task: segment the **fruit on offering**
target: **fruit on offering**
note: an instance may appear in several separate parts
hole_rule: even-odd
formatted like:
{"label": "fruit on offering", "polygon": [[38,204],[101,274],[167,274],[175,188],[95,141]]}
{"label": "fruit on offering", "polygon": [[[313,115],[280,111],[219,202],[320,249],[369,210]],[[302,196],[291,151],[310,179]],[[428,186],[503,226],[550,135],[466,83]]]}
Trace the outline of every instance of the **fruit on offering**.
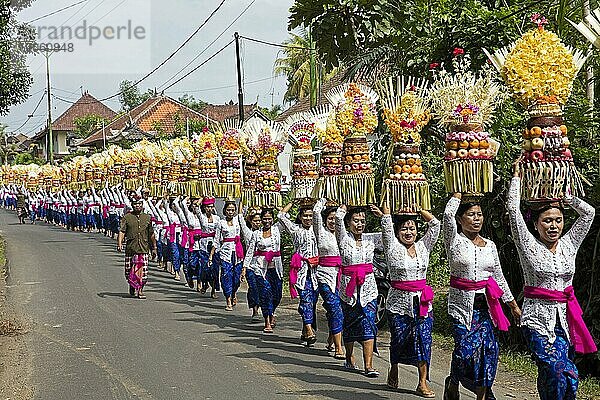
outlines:
{"label": "fruit on offering", "polygon": [[343,172],[346,174],[363,174],[372,173],[371,165],[370,162],[369,149],[366,137],[362,137],[352,137],[348,138],[344,141],[342,154],[343,166]]}

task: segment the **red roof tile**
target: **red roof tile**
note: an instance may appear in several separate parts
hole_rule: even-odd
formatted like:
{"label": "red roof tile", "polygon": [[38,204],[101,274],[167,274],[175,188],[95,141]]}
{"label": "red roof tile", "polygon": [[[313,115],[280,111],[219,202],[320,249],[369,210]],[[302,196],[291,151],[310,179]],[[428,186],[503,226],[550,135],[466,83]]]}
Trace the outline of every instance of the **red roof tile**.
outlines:
{"label": "red roof tile", "polygon": [[57,130],[72,131],[76,130],[74,120],[79,117],[84,117],[88,115],[96,115],[110,120],[117,114],[108,107],[86,92],[70,107],[59,117],[52,123],[53,130]]}

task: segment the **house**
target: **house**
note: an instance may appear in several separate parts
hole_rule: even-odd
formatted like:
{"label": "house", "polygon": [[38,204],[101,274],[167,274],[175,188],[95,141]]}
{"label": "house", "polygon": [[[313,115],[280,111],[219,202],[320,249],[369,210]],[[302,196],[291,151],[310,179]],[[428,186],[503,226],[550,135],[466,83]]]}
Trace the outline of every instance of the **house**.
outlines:
{"label": "house", "polygon": [[[113,119],[116,113],[87,92],[86,92],[52,123],[52,127],[53,151],[55,159],[60,159],[69,154],[70,154],[70,143],[72,139],[76,137],[76,128],[75,119],[91,115],[96,115],[109,120]],[[32,142],[37,145],[38,154],[48,160],[48,129],[46,127],[32,138]]]}
{"label": "house", "polygon": [[[225,121],[235,121],[239,120],[239,106],[231,101],[229,103],[220,105],[207,104],[200,112],[204,113],[210,118],[220,123],[225,123]],[[244,122],[253,117],[259,118],[265,121],[270,121],[270,119],[263,113],[260,110],[256,102],[255,104],[244,105]]]}
{"label": "house", "polygon": [[182,103],[168,96],[161,94],[150,98],[128,112],[122,114],[78,144],[81,147],[92,147],[101,148],[110,143],[121,143],[125,141],[134,142],[144,139],[155,139],[158,135],[165,136],[176,136],[186,132],[190,121],[214,123],[218,122],[206,114],[197,112]]}

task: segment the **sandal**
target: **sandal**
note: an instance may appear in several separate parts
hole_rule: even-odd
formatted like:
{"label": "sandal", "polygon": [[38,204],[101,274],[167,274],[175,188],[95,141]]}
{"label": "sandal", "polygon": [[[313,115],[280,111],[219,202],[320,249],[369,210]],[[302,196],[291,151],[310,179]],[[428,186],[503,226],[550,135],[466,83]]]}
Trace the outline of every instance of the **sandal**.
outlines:
{"label": "sandal", "polygon": [[327,343],[325,348],[328,352],[332,352],[335,351],[335,347],[333,343]]}
{"label": "sandal", "polygon": [[367,378],[378,378],[380,374],[379,371],[376,370],[372,368],[368,369],[365,369],[365,373],[364,373]]}
{"label": "sandal", "polygon": [[343,353],[337,353],[333,355],[334,359],[341,360],[345,359],[345,354]]}
{"label": "sandal", "polygon": [[233,309],[231,305],[227,305],[225,308],[226,311],[233,311]]}
{"label": "sandal", "polygon": [[343,364],[344,369],[351,371],[358,371],[359,369],[360,368],[356,365],[351,363],[352,362],[345,361],[344,366]]}
{"label": "sandal", "polygon": [[435,398],[435,394],[431,389],[427,388],[423,388],[420,386],[418,386],[415,391],[416,394],[421,397],[426,398]]}
{"label": "sandal", "polygon": [[306,336],[306,338],[307,346],[311,346],[315,344],[317,340],[317,338],[315,334],[314,334],[310,336]]}
{"label": "sandal", "polygon": [[273,329],[271,328],[266,328],[266,327],[263,329],[263,333],[267,334],[271,334],[273,333]]}
{"label": "sandal", "polygon": [[137,297],[139,299],[146,299],[146,296],[143,294],[138,294]]}
{"label": "sandal", "polygon": [[398,389],[399,384],[398,379],[398,377],[397,377],[393,379],[391,377],[391,368],[388,372],[387,383],[386,383],[388,388],[393,389]]}
{"label": "sandal", "polygon": [[234,296],[232,301],[232,305],[235,306],[237,305],[238,301],[237,295],[235,296]]}

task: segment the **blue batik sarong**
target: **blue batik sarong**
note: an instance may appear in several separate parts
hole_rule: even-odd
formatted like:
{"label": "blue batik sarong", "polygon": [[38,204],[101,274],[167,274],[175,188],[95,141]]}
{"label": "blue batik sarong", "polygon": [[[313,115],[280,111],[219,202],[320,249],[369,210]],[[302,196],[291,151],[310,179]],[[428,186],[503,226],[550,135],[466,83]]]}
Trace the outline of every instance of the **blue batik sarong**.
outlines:
{"label": "blue batik sarong", "polygon": [[209,260],[209,253],[203,250],[199,250],[199,270],[198,281],[202,281],[202,285],[205,289],[209,285],[215,290],[220,290],[219,273],[219,263],[214,261],[210,263]]}
{"label": "blue batik sarong", "polygon": [[257,277],[255,273],[252,270],[248,269],[246,271],[246,280],[248,285],[247,298],[248,307],[251,309],[260,305],[259,290],[257,286],[257,279],[262,279],[262,277]]}
{"label": "blue batik sarong", "polygon": [[[365,307],[361,306],[359,297],[353,307],[344,302],[341,302],[344,316],[343,333],[343,338],[345,343],[356,342],[356,341],[361,342],[369,340],[374,340],[376,343],[377,327],[375,322],[377,309],[377,301],[375,299],[366,304]],[[374,342],[374,352],[377,352],[376,344]]]}
{"label": "blue batik sarong", "polygon": [[263,317],[273,316],[274,313],[282,298],[282,281],[279,277],[275,268],[267,269],[264,279],[261,275],[256,275],[256,279],[257,287],[260,293],[259,298]]}
{"label": "blue batik sarong", "polygon": [[240,285],[240,281],[243,262],[239,262],[234,265],[230,262],[222,260],[217,254],[213,259],[213,263],[219,263],[221,272],[220,281],[223,291],[224,296],[228,298],[235,296]]}
{"label": "blue batik sarong", "polygon": [[499,348],[492,321],[487,309],[473,310],[473,316],[470,330],[454,318],[453,334],[455,345],[452,355],[450,377],[455,385],[459,382],[467,389],[474,392],[476,387],[492,387],[496,374],[498,362]]}
{"label": "blue batik sarong", "polygon": [[323,306],[326,311],[326,316],[328,321],[329,331],[332,335],[342,332],[343,328],[344,317],[339,296],[336,292],[332,291],[330,287],[325,283],[318,283],[318,290],[323,300]]}
{"label": "blue batik sarong", "polygon": [[164,258],[164,252],[163,243],[159,240],[156,241],[157,249],[157,262],[160,263],[163,261],[163,258],[166,262],[166,258]]}
{"label": "blue batik sarong", "polygon": [[419,310],[419,304],[416,304],[413,309],[415,317],[388,312],[388,323],[391,335],[390,344],[390,361],[391,365],[400,364],[416,366],[421,362],[426,362],[429,370],[431,355],[432,334],[433,320],[431,311],[426,318],[420,317]]}
{"label": "blue batik sarong", "polygon": [[173,267],[176,272],[179,272],[181,267],[180,251],[179,247],[181,247],[175,242],[170,242],[169,245],[169,258],[172,263]]}
{"label": "blue batik sarong", "polygon": [[554,329],[556,336],[554,343],[550,343],[547,337],[540,334],[538,332],[527,327],[523,327],[523,332],[529,348],[538,367],[537,389],[541,400],[575,400],[578,387],[578,371],[573,361],[574,353],[574,349],[570,344],[562,327],[558,325]]}
{"label": "blue batik sarong", "polygon": [[186,280],[188,283],[192,281],[192,276],[189,265],[190,256],[190,251],[182,246],[179,246],[179,252],[182,265],[184,273]]}
{"label": "blue batik sarong", "polygon": [[309,268],[308,270],[304,289],[298,290],[299,302],[298,311],[303,321],[303,325],[312,325],[313,329],[316,329],[316,308],[318,296],[318,291],[313,286],[311,275],[311,269]]}
{"label": "blue batik sarong", "polygon": [[[202,255],[200,250],[189,250],[188,272],[192,280],[196,280],[199,282],[201,281],[202,267],[201,268],[202,260]],[[208,260],[208,254],[205,259]]]}

